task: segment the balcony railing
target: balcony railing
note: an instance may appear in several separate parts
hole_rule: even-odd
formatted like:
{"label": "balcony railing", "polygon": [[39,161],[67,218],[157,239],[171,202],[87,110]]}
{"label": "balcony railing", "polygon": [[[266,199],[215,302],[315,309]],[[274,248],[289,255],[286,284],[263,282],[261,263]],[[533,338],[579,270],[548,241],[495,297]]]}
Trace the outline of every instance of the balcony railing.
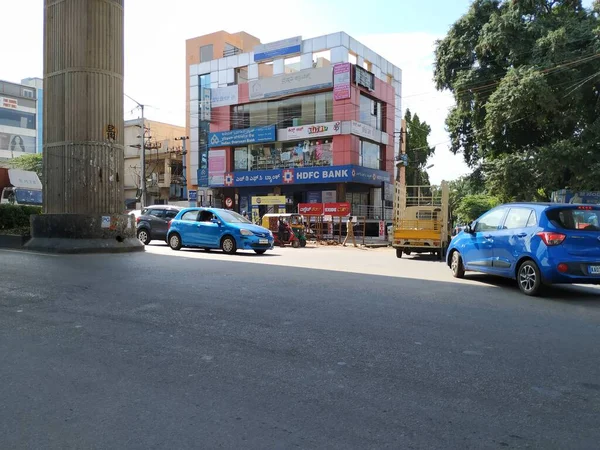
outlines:
{"label": "balcony railing", "polygon": [[223,52],[223,57],[235,56],[236,55],[243,53],[243,50],[240,49],[236,47],[232,47],[234,48],[226,49]]}

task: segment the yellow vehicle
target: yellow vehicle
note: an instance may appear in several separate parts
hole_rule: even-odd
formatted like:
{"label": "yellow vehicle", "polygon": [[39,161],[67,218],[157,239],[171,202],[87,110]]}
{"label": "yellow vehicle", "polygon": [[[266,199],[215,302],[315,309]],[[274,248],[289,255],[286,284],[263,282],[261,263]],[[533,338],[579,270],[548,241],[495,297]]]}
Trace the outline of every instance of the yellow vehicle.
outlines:
{"label": "yellow vehicle", "polygon": [[[279,218],[283,218],[290,226],[293,233],[288,242],[294,247],[306,247],[306,237],[303,216],[295,213],[286,213],[276,214],[270,213],[264,215],[262,219],[262,226],[272,231],[276,239],[276,244],[278,241],[278,224]],[[281,245],[282,243],[277,244]]]}
{"label": "yellow vehicle", "polygon": [[413,253],[430,253],[442,258],[450,240],[449,221],[449,192],[447,182],[442,182],[440,186],[397,186],[394,201],[394,220],[392,245],[396,250],[397,257],[401,258],[403,254],[409,255]]}

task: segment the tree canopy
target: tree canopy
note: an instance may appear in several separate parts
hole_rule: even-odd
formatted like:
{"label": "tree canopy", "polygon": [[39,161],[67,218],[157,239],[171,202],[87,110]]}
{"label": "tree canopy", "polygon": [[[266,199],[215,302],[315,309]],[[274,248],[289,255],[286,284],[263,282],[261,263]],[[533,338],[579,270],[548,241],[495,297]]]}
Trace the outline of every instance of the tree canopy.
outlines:
{"label": "tree canopy", "polygon": [[438,89],[452,91],[456,103],[446,118],[453,153],[462,153],[467,164],[482,173],[488,191],[504,200],[539,200],[548,198],[552,190],[560,188],[583,189],[600,189],[596,174],[600,172],[600,23],[598,17],[600,5],[597,1],[593,10],[585,9],[579,0],[475,0],[467,12],[453,25],[445,38],[436,44],[434,79]]}
{"label": "tree canopy", "polygon": [[435,152],[435,148],[429,146],[428,141],[429,134],[431,133],[431,128],[425,121],[421,121],[417,113],[413,114],[408,108],[405,113],[406,129],[406,151],[408,158],[408,165],[406,168],[406,175],[407,185],[429,185],[430,181],[426,170],[426,166],[428,159]]}
{"label": "tree canopy", "polygon": [[43,154],[29,154],[15,158],[10,161],[10,166],[16,169],[19,169],[36,172],[41,180],[42,176],[43,160]]}

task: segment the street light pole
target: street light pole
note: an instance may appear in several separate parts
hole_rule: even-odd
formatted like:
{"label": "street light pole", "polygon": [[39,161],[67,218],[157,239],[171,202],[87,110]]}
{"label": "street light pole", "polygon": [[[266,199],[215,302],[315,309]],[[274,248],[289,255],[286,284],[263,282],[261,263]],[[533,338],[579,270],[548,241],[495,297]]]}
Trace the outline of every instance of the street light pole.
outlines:
{"label": "street light pole", "polygon": [[145,149],[145,130],[144,105],[138,102],[127,94],[123,94],[128,98],[134,102],[141,110],[141,144],[140,148],[141,152],[141,178],[140,182],[141,192],[141,206],[143,209],[146,205],[146,172]]}

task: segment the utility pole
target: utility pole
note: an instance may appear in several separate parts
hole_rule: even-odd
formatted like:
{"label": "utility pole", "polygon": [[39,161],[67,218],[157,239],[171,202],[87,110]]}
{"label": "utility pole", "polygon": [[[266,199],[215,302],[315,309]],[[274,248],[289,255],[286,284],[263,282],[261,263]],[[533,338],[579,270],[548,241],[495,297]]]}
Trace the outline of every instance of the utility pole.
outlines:
{"label": "utility pole", "polygon": [[186,145],[186,141],[190,139],[189,138],[188,136],[181,136],[183,137],[175,138],[175,141],[182,141],[182,156],[183,156],[182,160],[183,168],[182,166],[183,176],[183,189],[182,196],[187,199],[187,187],[186,166],[187,152]]}
{"label": "utility pole", "polygon": [[144,107],[146,106],[138,102],[127,94],[123,94],[128,98],[134,102],[141,110],[141,144],[140,148],[141,152],[141,178],[140,182],[141,188],[141,206],[143,209],[146,205],[146,172],[145,149],[145,130]]}

